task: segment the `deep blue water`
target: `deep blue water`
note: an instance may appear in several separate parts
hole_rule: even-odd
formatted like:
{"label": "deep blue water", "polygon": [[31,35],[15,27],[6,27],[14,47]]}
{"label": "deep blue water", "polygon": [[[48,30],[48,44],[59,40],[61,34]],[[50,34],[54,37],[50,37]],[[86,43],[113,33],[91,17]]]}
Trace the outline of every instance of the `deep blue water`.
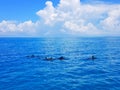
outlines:
{"label": "deep blue water", "polygon": [[[97,38],[0,38],[0,90],[120,90],[120,37],[107,37],[99,38],[101,37]],[[58,60],[58,59],[51,61],[44,60],[45,57],[52,57],[57,58],[61,56],[63,56],[67,59],[63,60]],[[94,60],[91,60],[87,59],[92,55],[93,55],[98,58]],[[28,56],[32,56],[30,55],[34,55],[37,57],[31,58],[25,57]]]}

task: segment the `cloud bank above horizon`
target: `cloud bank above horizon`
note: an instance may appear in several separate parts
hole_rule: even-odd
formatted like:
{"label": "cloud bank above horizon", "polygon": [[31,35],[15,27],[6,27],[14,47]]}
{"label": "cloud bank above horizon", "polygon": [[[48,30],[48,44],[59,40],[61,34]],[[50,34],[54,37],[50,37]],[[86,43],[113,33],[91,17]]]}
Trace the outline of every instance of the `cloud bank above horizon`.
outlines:
{"label": "cloud bank above horizon", "polygon": [[54,7],[52,2],[50,1],[46,1],[45,5],[46,4],[45,8],[36,12],[37,16],[41,18],[35,22],[31,21],[33,20],[25,21],[20,23],[16,21],[14,21],[4,20],[0,22],[0,36],[42,36],[84,36],[120,36],[120,4],[108,4],[104,3],[90,4],[84,4],[79,1],[81,0],[60,0],[59,4],[55,7]]}

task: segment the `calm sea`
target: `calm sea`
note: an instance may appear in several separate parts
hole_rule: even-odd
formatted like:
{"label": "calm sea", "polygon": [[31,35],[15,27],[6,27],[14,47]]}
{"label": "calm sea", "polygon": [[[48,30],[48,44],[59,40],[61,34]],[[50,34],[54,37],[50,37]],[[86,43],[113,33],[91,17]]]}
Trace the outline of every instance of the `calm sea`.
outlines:
{"label": "calm sea", "polygon": [[[99,38],[0,38],[0,90],[120,90],[120,37],[101,37],[103,38],[97,37]],[[89,59],[93,54],[97,58],[93,60]],[[51,57],[55,59],[53,60],[45,60],[46,57]],[[62,60],[57,59],[62,56],[66,59]]]}

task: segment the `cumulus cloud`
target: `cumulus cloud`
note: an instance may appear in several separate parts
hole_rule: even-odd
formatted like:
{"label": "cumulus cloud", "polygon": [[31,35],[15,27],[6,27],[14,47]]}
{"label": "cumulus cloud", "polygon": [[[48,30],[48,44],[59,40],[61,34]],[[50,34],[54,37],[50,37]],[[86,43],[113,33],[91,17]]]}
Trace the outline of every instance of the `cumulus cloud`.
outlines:
{"label": "cumulus cloud", "polygon": [[13,23],[15,22],[9,21],[2,21],[0,24],[0,32],[6,32],[11,31],[12,32],[16,30],[16,24]]}
{"label": "cumulus cloud", "polygon": [[37,34],[41,35],[41,33],[45,35],[66,34],[85,36],[92,35],[90,36],[101,35],[120,35],[120,5],[118,4],[103,4],[105,3],[99,4],[83,4],[79,1],[81,0],[60,0],[59,4],[55,7],[54,7],[52,2],[50,1],[45,2],[46,6],[44,9],[40,10],[37,12],[36,13],[40,18],[41,19],[35,22],[30,21],[26,21],[22,23],[18,23],[10,21],[2,21],[0,24],[0,33],[11,32],[22,32],[32,34]]}
{"label": "cumulus cloud", "polygon": [[61,29],[65,31],[73,34],[73,33],[83,35],[100,35],[107,34],[107,33],[112,35],[114,32],[114,34],[118,34],[119,31],[120,33],[120,5],[104,4],[98,4],[94,5],[90,4],[82,4],[81,5],[80,0],[60,0],[60,2],[57,7],[53,7],[52,2],[48,1],[47,3],[46,1],[46,5],[45,9],[39,11],[38,10],[37,15],[43,18],[45,24],[49,25],[53,24],[52,25],[56,26],[56,23],[60,23]]}
{"label": "cumulus cloud", "polygon": [[114,30],[115,31],[119,30],[120,32],[120,7],[117,7],[117,8],[108,12],[108,17],[107,17],[103,20],[101,21],[101,25],[102,24],[104,29],[112,31]]}
{"label": "cumulus cloud", "polygon": [[45,19],[45,24],[53,24],[50,22],[54,21],[54,20],[56,16],[57,15],[53,12],[55,12],[55,7],[54,9],[53,5],[51,1],[47,1],[46,4],[46,8],[43,10],[38,11],[37,13],[38,17],[39,15],[40,17]]}
{"label": "cumulus cloud", "polygon": [[7,34],[15,35],[13,34],[21,35],[18,33],[24,33],[24,36],[26,33],[26,35],[30,34],[31,35],[35,33],[36,33],[36,28],[38,27],[38,23],[36,23],[38,22],[34,23],[30,20],[31,21],[26,21],[22,23],[18,23],[14,21],[7,21],[3,20],[0,24],[0,34],[5,34],[9,35]]}

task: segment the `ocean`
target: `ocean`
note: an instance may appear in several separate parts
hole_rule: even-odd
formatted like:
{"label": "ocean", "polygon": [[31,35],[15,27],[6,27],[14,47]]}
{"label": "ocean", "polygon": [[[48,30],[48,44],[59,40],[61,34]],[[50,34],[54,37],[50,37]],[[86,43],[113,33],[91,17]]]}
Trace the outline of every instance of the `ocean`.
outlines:
{"label": "ocean", "polygon": [[[0,90],[120,90],[120,37],[92,37],[86,38],[84,37],[78,38],[73,37],[75,38],[0,38]],[[95,59],[91,59],[91,55],[95,57]],[[61,61],[60,57],[64,57]],[[45,58],[53,58],[49,60]]]}

